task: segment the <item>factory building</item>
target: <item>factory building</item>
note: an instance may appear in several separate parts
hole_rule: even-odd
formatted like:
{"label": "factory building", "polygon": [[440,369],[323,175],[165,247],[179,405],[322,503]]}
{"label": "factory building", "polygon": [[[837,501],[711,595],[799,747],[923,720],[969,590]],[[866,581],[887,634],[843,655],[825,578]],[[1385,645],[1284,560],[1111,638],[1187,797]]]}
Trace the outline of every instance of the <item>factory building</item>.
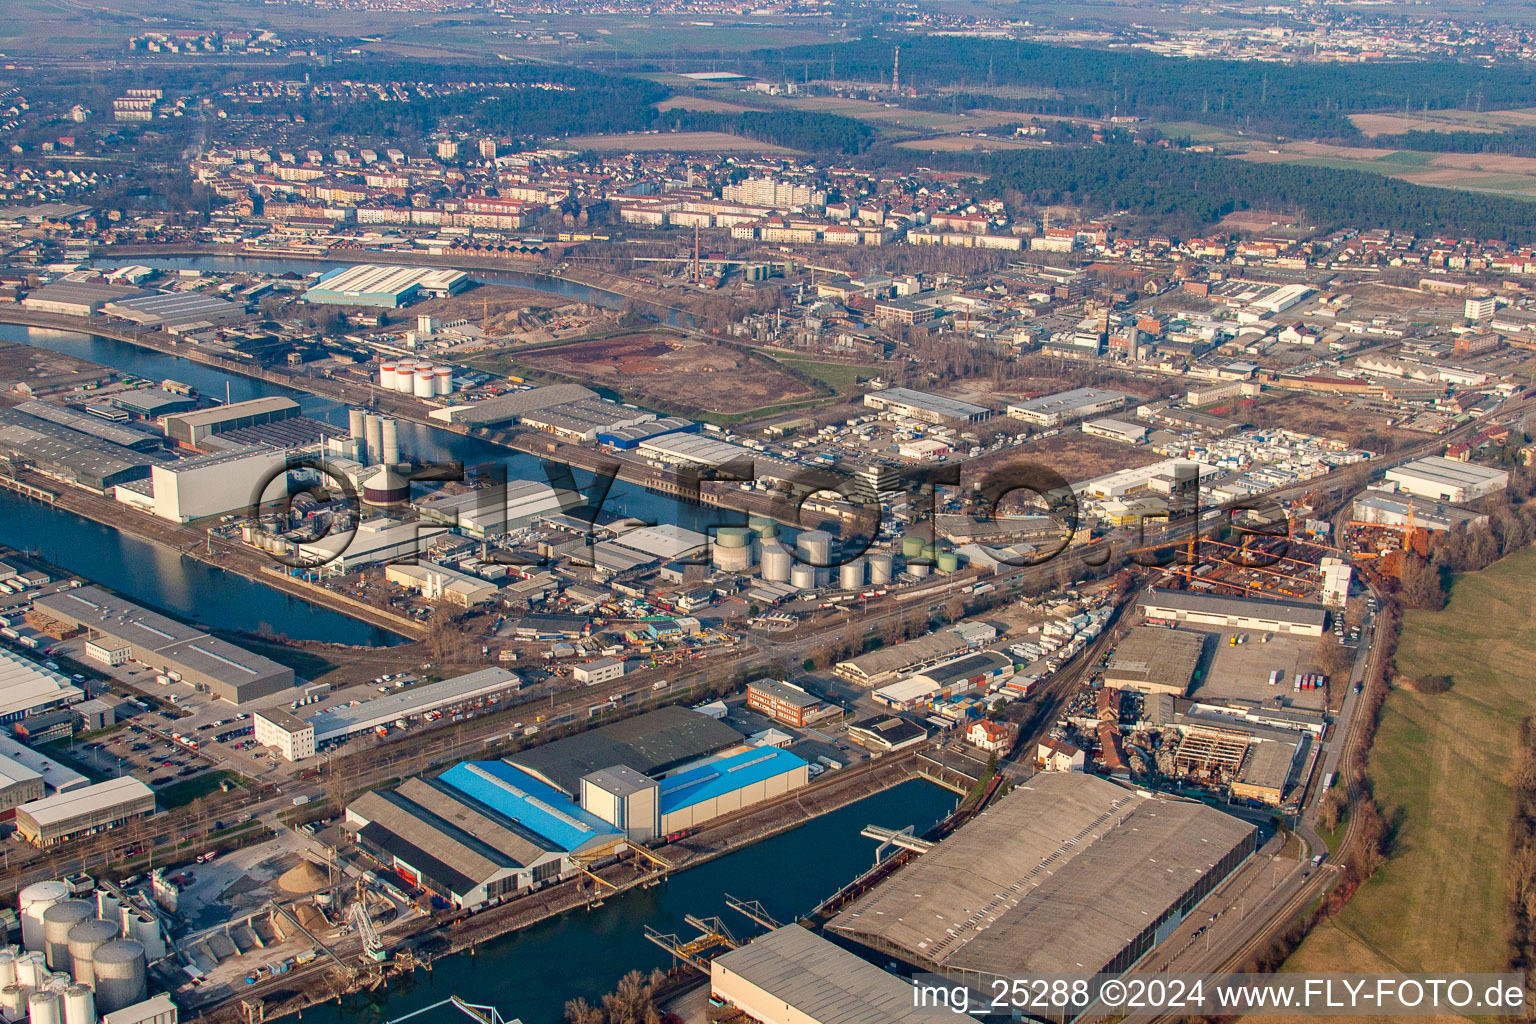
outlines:
{"label": "factory building", "polygon": [[783,749],[756,747],[704,761],[659,779],[660,827],[663,834],[670,834],[698,826],[713,819],[792,792],[809,783],[809,765],[803,759]]}
{"label": "factory building", "polygon": [[190,329],[245,319],[246,314],[243,306],[217,296],[200,292],[173,292],[147,295],[108,302],[101,307],[103,313],[152,328],[165,328],[183,326]]}
{"label": "factory building", "polygon": [[677,706],[669,706],[509,755],[507,761],[573,797],[580,793],[582,777],[599,770],[621,764],[651,778],[743,743],[743,736],[729,726],[696,711]]}
{"label": "factory building", "polygon": [[994,411],[979,405],[902,387],[893,387],[865,394],[863,403],[866,407],[888,412],[901,417],[936,424],[964,424],[980,422],[991,417]]}
{"label": "factory building", "polygon": [[1509,472],[1437,456],[1432,456],[1386,470],[1385,479],[1388,483],[1396,484],[1399,491],[1419,497],[1462,503],[1475,501],[1505,488],[1509,479]]}
{"label": "factory building", "polygon": [[623,406],[603,398],[591,398],[553,406],[521,416],[522,426],[547,432],[567,440],[589,442],[597,440],[600,433],[638,427],[656,419],[655,414]]}
{"label": "factory building", "polygon": [[238,448],[223,452],[153,465],[150,474],[154,514],[169,521],[184,524],[195,520],[282,501],[288,494],[287,457],[281,450],[263,446]]}
{"label": "factory building", "polygon": [[698,433],[699,427],[697,423],[678,417],[662,417],[645,422],[598,431],[595,438],[598,443],[608,445],[619,450],[634,450],[641,442],[669,434],[680,433]]}
{"label": "factory building", "polygon": [[1167,693],[1181,698],[1188,692],[1204,650],[1206,634],[1193,631],[1142,625],[1132,628],[1117,646],[1104,675],[1104,685],[1147,693]]}
{"label": "factory building", "polygon": [[1412,526],[1429,531],[1443,532],[1489,525],[1489,516],[1434,499],[1415,499],[1380,490],[1369,490],[1354,500],[1353,519],[1363,523],[1399,527]]}
{"label": "factory building", "polygon": [[364,793],[348,806],[345,820],[365,850],[412,885],[419,885],[458,907],[472,909],[558,879],[572,869],[572,855],[595,856],[615,848],[624,834],[581,810],[558,793],[500,762],[465,762],[436,779],[409,778],[396,790]]}
{"label": "factory building", "polygon": [[253,716],[253,736],[257,743],[275,750],[287,761],[296,762],[315,755],[316,751],[315,729],[312,723],[282,708],[272,708],[255,712]]}
{"label": "factory building", "polygon": [[206,633],[91,586],[37,598],[33,606],[68,624],[85,629],[89,638],[106,638],[131,645],[131,659],[193,685],[237,705],[287,690],[295,684],[293,670]]}
{"label": "factory building", "polygon": [[436,683],[420,684],[403,691],[371,699],[352,706],[340,706],[316,716],[311,720],[316,746],[341,742],[352,736],[449,707],[486,699],[522,689],[522,678],[501,667],[490,667]]}
{"label": "factory building", "polygon": [[617,658],[603,657],[584,664],[575,665],[572,671],[573,679],[584,685],[598,685],[620,679],[625,673],[625,662]]}
{"label": "factory building", "polygon": [[495,599],[500,589],[497,584],[423,560],[414,566],[406,563],[388,565],[385,569],[385,582],[418,592],[430,600],[437,600],[456,607],[468,609],[489,603]]}
{"label": "factory building", "polygon": [[46,789],[42,774],[11,758],[0,754],[0,821],[12,819],[18,806],[43,799],[46,794]]}
{"label": "factory building", "polygon": [[84,698],[85,692],[62,674],[7,650],[0,650],[0,723],[10,723],[25,717],[78,702]]}
{"label": "factory building", "polygon": [[1201,593],[1148,588],[1141,600],[1141,610],[1146,618],[1176,622],[1186,622],[1221,627],[1319,637],[1323,634],[1327,613],[1321,606],[1294,602],[1221,596]]}
{"label": "factory building", "polygon": [[537,481],[510,481],[503,487],[499,485],[455,494],[437,493],[412,502],[413,506],[423,518],[456,528],[466,535],[478,538],[493,537],[530,525],[540,517],[582,506],[585,500],[579,492],[556,488]]}
{"label": "factory building", "polygon": [[88,317],[101,310],[105,304],[145,294],[141,289],[90,282],[75,282],[65,280],[29,291],[20,303],[28,311],[50,314],[80,317]]}
{"label": "factory building", "polygon": [[779,928],[715,958],[711,964],[710,993],[714,999],[734,1007],[761,1024],[933,1024],[975,1021],[973,1017],[943,1006],[919,1007],[911,984],[883,970],[796,923]]}
{"label": "factory building", "polygon": [[60,763],[4,734],[0,734],[0,756],[19,766],[21,771],[36,774],[41,778],[44,788],[44,795],[70,792],[92,785],[91,780],[73,769]]}
{"label": "factory building", "polygon": [[799,686],[788,682],[770,679],[764,679],[749,683],[747,687],[747,705],[783,723],[799,727],[803,727],[838,714],[840,710]]}
{"label": "factory building", "polygon": [[154,460],[143,453],[61,424],[23,415],[13,410],[0,409],[0,454],[29,463],[40,473],[79,487],[105,494],[113,487],[149,477]]}
{"label": "factory building", "polygon": [[[15,412],[38,420],[43,420],[121,447],[141,452],[151,452],[163,449],[164,439],[152,433],[106,420],[97,415],[44,401],[29,401],[13,407]],[[154,388],[136,392],[126,392],[125,395],[136,395],[153,392]],[[113,404],[118,404],[115,396]]]}
{"label": "factory building", "polygon": [[1085,773],[1040,773],[901,870],[846,906],[829,924],[830,931],[918,967],[948,974],[1013,977],[1123,973],[1143,957],[1257,849],[1255,827],[1204,805],[1152,796]]}
{"label": "factory building", "polygon": [[644,843],[661,837],[660,787],[656,781],[626,766],[616,765],[583,776],[580,785],[580,803],[583,809],[622,830],[631,841]]}
{"label": "factory building", "polygon": [[448,406],[428,413],[429,418],[446,423],[485,427],[517,425],[523,416],[555,406],[598,397],[596,392],[577,384],[556,384],[494,397],[470,404]]}
{"label": "factory building", "polygon": [[341,572],[351,572],[366,566],[401,558],[417,557],[437,539],[449,535],[447,527],[432,527],[418,521],[405,521],[383,516],[361,522],[353,535],[332,534],[315,541],[300,543],[297,547],[298,557],[311,564],[323,565]]}
{"label": "factory building", "polygon": [[82,834],[109,828],[154,813],[155,801],[153,792],[145,783],[130,777],[122,777],[27,803],[15,809],[16,830],[27,841],[39,847],[46,847]]}
{"label": "factory building", "polygon": [[167,416],[164,421],[166,436],[184,447],[198,448],[208,436],[239,428],[278,421],[299,416],[299,404],[291,399],[273,396],[216,406],[212,408]]}
{"label": "factory building", "polygon": [[1124,393],[1089,387],[1084,387],[1007,405],[1006,412],[1009,416],[1040,427],[1051,427],[1091,417],[1098,417],[1123,408],[1134,397]]}
{"label": "factory building", "polygon": [[952,632],[946,630],[915,638],[894,646],[881,648],[837,664],[833,673],[844,679],[862,686],[877,686],[895,679],[902,674],[966,650],[968,645],[964,639]]}
{"label": "factory building", "polygon": [[345,305],[396,308],[422,297],[441,297],[456,294],[470,285],[468,274],[457,270],[363,264],[335,269],[325,274],[303,294],[305,301],[318,304]]}
{"label": "factory building", "polygon": [[1013,676],[1015,671],[1012,659],[999,653],[982,651],[935,665],[909,677],[912,682],[926,684],[932,688],[931,692],[938,696],[947,697],[976,690],[984,690],[993,684],[1005,681]]}

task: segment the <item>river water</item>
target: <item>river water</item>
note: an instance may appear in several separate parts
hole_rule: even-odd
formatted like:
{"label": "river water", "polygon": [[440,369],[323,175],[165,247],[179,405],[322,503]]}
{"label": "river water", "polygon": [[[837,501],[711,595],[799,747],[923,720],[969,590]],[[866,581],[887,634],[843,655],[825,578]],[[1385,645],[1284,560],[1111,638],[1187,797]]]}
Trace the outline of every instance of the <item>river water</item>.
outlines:
{"label": "river water", "polygon": [[[695,934],[683,916],[720,917],[737,938],[748,938],[762,930],[725,905],[723,895],[760,901],[773,918],[785,924],[806,913],[872,864],[876,843],[858,835],[863,826],[876,824],[899,829],[911,823],[919,834],[953,810],[957,797],[929,782],[913,780],[816,819],[799,828],[676,875],[657,888],[633,890],[608,900],[599,909],[569,913],[480,946],[473,955],[460,954],[438,960],[431,971],[395,981],[390,988],[303,1011],[305,1024],[369,1024],[391,1020],[455,994],[472,1003],[495,1005],[507,1019],[518,1018],[525,1024],[560,1024],[565,1001],[579,996],[595,1003],[627,970],[671,966],[670,955],[644,938],[644,925],[687,938]],[[417,1019],[420,1024],[467,1024],[451,1007]]]}

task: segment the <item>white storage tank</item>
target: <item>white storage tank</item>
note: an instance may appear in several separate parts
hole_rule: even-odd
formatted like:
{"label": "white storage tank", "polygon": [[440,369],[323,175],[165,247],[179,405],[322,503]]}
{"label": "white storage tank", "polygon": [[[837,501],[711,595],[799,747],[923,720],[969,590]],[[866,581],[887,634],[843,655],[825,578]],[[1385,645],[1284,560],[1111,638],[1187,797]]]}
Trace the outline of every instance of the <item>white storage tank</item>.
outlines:
{"label": "white storage tank", "polygon": [[70,930],[80,923],[95,918],[96,908],[93,902],[75,899],[68,899],[60,902],[47,909],[43,915],[44,931],[44,951],[47,965],[51,970],[68,972],[70,968],[68,937]]}
{"label": "white storage tank", "polygon": [[364,436],[365,442],[365,455],[368,465],[377,464],[380,458],[380,452],[382,444],[382,432],[381,419],[378,415],[368,414],[365,418]]}
{"label": "white storage tank", "polygon": [[435,377],[432,371],[428,370],[418,370],[414,375],[414,396],[420,398],[427,398],[435,396]]}
{"label": "white storage tank", "polygon": [[0,988],[16,984],[16,974],[15,955],[8,950],[0,950]]}
{"label": "white storage tank", "polygon": [[817,585],[818,569],[813,566],[801,564],[795,564],[792,568],[789,582],[795,587],[804,590],[814,589]]}
{"label": "white storage tank", "polygon": [[[359,438],[364,436],[364,410],[354,408],[348,410],[349,435],[353,438]],[[98,896],[105,891],[99,889]]]}
{"label": "white storage tank", "polygon": [[0,1011],[8,1021],[15,1022],[25,1018],[27,1010],[27,999],[30,993],[21,985],[12,984],[0,988]]}
{"label": "white storage tank", "polygon": [[386,465],[397,465],[400,461],[398,434],[398,422],[392,418],[386,418],[381,420],[380,429],[380,444],[379,461]]}
{"label": "white storage tank", "polygon": [[130,937],[139,942],[145,949],[147,961],[152,962],[165,956],[166,950],[158,919],[150,913],[140,911],[134,916],[131,935],[126,937]]}
{"label": "white storage tank", "polygon": [[394,389],[398,393],[410,393],[413,387],[414,367],[409,363],[402,363],[397,366]]}
{"label": "white storage tank", "polygon": [[93,957],[98,948],[118,938],[120,931],[116,921],[99,919],[79,923],[69,931],[68,941],[73,973],[78,982],[88,985],[94,985]]}
{"label": "white storage tank", "polygon": [[745,527],[722,527],[717,530],[711,548],[712,560],[717,567],[726,571],[741,572],[750,568],[753,563],[752,532]]}
{"label": "white storage tank", "polygon": [[435,390],[436,395],[447,395],[453,393],[453,369],[449,366],[437,366],[434,368]]}
{"label": "white storage tank", "polygon": [[35,951],[29,951],[19,956],[16,963],[17,984],[30,990],[35,990],[40,988],[48,973],[43,953]]}
{"label": "white storage tank", "polygon": [[101,1013],[110,1013],[141,1001],[146,997],[147,983],[146,953],[142,943],[129,939],[121,939],[105,944],[97,950],[93,959],[97,1007]]}
{"label": "white storage tank", "polygon": [[870,584],[878,586],[891,584],[893,575],[893,555],[886,553],[878,553],[868,556]]}
{"label": "white storage tank", "polygon": [[378,384],[382,389],[394,390],[396,386],[396,364],[392,362],[380,362]]}
{"label": "white storage tank", "polygon": [[117,897],[104,889],[97,892],[97,899],[98,917],[104,921],[111,922],[116,922],[119,918],[121,904]]}
{"label": "white storage tank", "polygon": [[830,566],[831,535],[822,530],[811,530],[800,534],[797,541],[797,549],[800,562],[819,567]]}
{"label": "white storage tank", "polygon": [[27,999],[29,1024],[62,1024],[62,998],[57,992],[34,992]]}
{"label": "white storage tank", "polygon": [[96,1024],[96,1017],[93,991],[85,984],[76,984],[68,987],[63,994],[63,1024]]}
{"label": "white storage tank", "polygon": [[61,881],[43,881],[28,886],[20,891],[18,898],[18,908],[22,924],[22,946],[28,950],[37,951],[43,949],[43,915],[47,909],[69,897],[70,888]]}
{"label": "white storage tank", "polygon": [[865,577],[865,562],[861,557],[845,563],[839,567],[839,585],[842,590],[856,590],[864,585]]}
{"label": "white storage tank", "polygon": [[761,564],[762,579],[769,582],[789,582],[791,569],[794,564],[794,558],[791,552],[778,542],[765,539],[762,545]]}

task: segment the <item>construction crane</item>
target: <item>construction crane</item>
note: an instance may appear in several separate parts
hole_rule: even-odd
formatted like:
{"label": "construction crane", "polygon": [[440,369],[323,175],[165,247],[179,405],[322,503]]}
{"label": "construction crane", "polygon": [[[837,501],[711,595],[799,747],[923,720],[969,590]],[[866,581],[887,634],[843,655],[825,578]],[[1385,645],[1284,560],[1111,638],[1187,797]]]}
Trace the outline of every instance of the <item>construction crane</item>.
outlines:
{"label": "construction crane", "polygon": [[361,939],[363,955],[375,962],[382,962],[387,959],[388,954],[383,942],[375,929],[366,907],[363,881],[361,877],[357,881],[356,898],[349,910],[348,919]]}

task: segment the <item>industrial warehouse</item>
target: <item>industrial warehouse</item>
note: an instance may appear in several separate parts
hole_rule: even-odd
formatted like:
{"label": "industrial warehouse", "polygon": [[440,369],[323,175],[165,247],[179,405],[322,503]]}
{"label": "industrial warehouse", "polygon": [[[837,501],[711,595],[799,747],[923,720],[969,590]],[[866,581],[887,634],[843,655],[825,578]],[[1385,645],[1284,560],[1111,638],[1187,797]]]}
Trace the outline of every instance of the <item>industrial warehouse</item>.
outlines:
{"label": "industrial warehouse", "polygon": [[382,864],[461,907],[474,907],[567,875],[576,868],[622,851],[623,842],[642,844],[690,830],[720,817],[793,792],[809,783],[810,765],[802,758],[773,746],[748,746],[742,734],[707,716],[682,707],[668,707],[607,727],[558,740],[499,761],[462,762],[435,779],[412,778],[393,792],[367,793],[348,806],[347,821],[366,851]]}
{"label": "industrial warehouse", "polygon": [[[109,639],[128,646],[127,658],[205,690],[222,699],[237,705],[287,690],[294,685],[294,670],[189,626],[91,586],[37,598],[34,607],[67,624],[86,630],[88,639]],[[109,649],[98,644],[98,649],[109,655]]]}
{"label": "industrial warehouse", "polygon": [[1133,628],[1119,644],[1105,672],[1105,685],[1148,693],[1166,693],[1181,697],[1187,694],[1198,670],[1207,637],[1199,632],[1143,625]]}
{"label": "industrial warehouse", "polygon": [[981,816],[847,906],[829,925],[830,930],[889,956],[974,983],[988,978],[1119,973],[1129,969],[1255,851],[1258,832],[1250,825],[1204,805],[1150,796],[1095,777],[1077,773],[1042,773],[994,804]]}
{"label": "industrial warehouse", "polygon": [[1141,600],[1141,610],[1147,619],[1181,622],[1318,637],[1323,635],[1328,613],[1321,606],[1287,601],[1230,597],[1184,591],[1149,588]]}
{"label": "industrial warehouse", "polygon": [[396,308],[423,296],[446,296],[456,294],[469,286],[470,280],[466,273],[457,270],[363,264],[339,268],[325,274],[303,294],[305,301],[320,304],[366,306]]}
{"label": "industrial warehouse", "polygon": [[46,847],[82,834],[102,830],[154,812],[155,794],[145,783],[130,777],[123,777],[49,796],[17,807],[15,814],[17,832],[27,841],[39,847]]}

